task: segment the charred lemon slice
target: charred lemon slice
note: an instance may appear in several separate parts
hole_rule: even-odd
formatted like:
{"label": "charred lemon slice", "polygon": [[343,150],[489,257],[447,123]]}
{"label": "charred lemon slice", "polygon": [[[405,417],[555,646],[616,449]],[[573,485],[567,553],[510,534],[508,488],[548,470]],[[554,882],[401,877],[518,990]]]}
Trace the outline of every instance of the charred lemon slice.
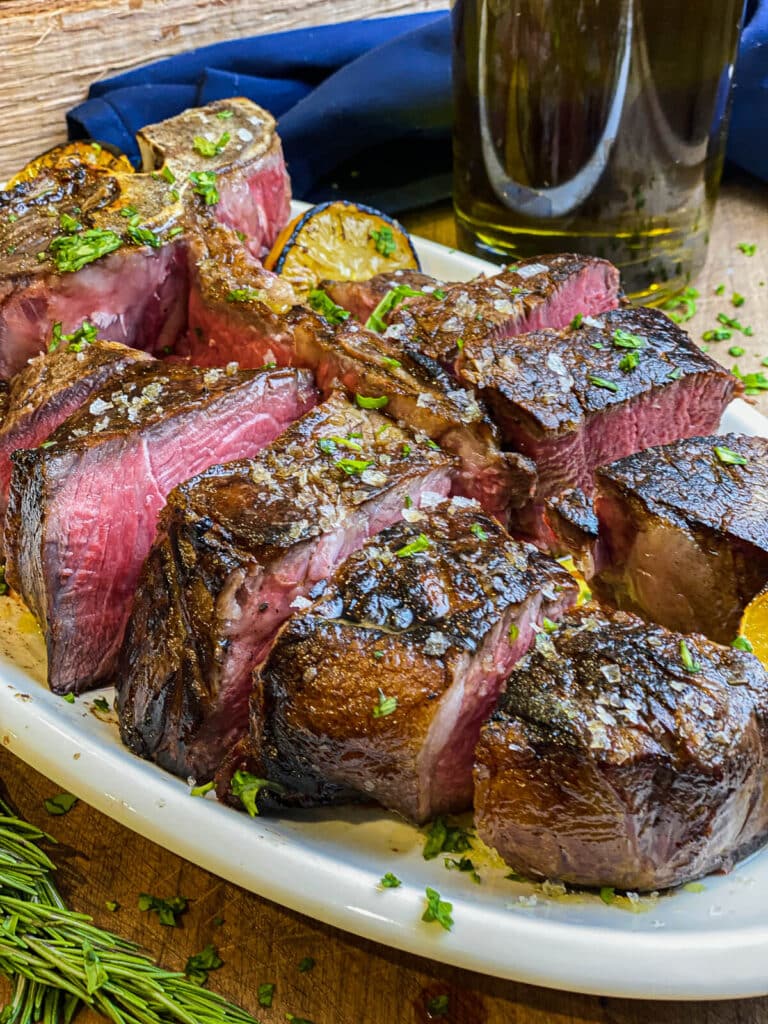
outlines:
{"label": "charred lemon slice", "polygon": [[768,667],[768,585],[756,595],[745,610],[740,627],[740,635],[734,643],[737,646],[752,650],[767,669]]}
{"label": "charred lemon slice", "polygon": [[302,301],[322,279],[365,281],[379,273],[405,268],[419,269],[420,265],[409,235],[399,223],[381,212],[365,206],[345,201],[334,201],[315,206],[291,221],[281,233],[266,260],[265,267],[278,273],[292,284]]}
{"label": "charred lemon slice", "polygon": [[6,187],[11,188],[21,182],[34,179],[45,169],[63,170],[74,164],[84,164],[107,171],[118,171],[122,173],[133,173],[134,169],[126,156],[116,153],[100,144],[80,141],[59,145],[38,156],[11,178]]}

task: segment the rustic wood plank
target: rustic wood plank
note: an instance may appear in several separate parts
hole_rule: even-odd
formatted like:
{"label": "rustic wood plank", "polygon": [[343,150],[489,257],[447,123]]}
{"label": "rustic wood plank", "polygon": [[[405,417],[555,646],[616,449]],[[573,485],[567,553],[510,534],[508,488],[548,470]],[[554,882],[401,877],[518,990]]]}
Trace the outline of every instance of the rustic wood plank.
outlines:
{"label": "rustic wood plank", "polygon": [[364,17],[444,8],[443,0],[309,0],[297,5],[294,0],[67,0],[53,4],[46,0],[2,0],[0,7],[0,38],[3,44],[0,65],[0,140],[0,181],[8,177],[31,158],[66,138],[64,117],[66,110],[84,98],[91,82],[173,54],[223,40],[334,21],[338,22]]}

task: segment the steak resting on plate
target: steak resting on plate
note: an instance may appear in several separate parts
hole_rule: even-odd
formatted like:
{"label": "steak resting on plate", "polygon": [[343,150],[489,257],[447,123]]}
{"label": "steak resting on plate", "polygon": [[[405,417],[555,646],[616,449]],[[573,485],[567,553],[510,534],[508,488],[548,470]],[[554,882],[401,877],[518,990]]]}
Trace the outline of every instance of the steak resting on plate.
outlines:
{"label": "steak resting on plate", "polygon": [[[138,137],[144,160],[143,173],[97,167],[74,160],[55,168],[43,168],[37,176],[0,193],[0,250],[4,253],[0,287],[0,377],[10,377],[47,346],[53,322],[61,321],[64,333],[72,333],[86,318],[97,327],[101,337],[159,354],[173,346],[186,327],[188,289],[186,234],[203,228],[212,219],[245,233],[247,246],[258,255],[266,252],[289,216],[290,189],[273,117],[249,100],[219,101],[145,128]],[[200,155],[198,139],[215,147],[212,156]],[[232,114],[226,121],[216,116],[223,111]]]}
{"label": "steak resting on plate", "polygon": [[625,305],[560,331],[541,331],[500,341],[479,338],[467,340],[456,364],[459,379],[478,388],[507,444],[535,461],[538,479],[536,499],[515,524],[546,544],[552,540],[541,518],[544,500],[574,486],[591,493],[595,468],[653,445],[714,431],[736,388],[736,378],[702,351],[663,312]]}
{"label": "steak resting on plate", "polygon": [[415,349],[447,369],[452,369],[461,348],[469,343],[483,344],[546,328],[565,328],[577,314],[595,315],[618,306],[620,291],[619,271],[606,260],[581,255],[560,254],[526,259],[494,276],[481,276],[469,282],[451,284],[444,289],[444,296],[413,298],[398,308],[390,317],[386,336],[407,349]]}
{"label": "steak resting on plate", "polygon": [[640,452],[601,468],[596,472],[595,518],[591,526],[573,513],[573,497],[568,506],[546,511],[554,530],[572,551],[599,598],[681,632],[701,632],[717,642],[730,643],[738,633],[743,610],[768,581],[768,440],[758,437],[730,434],[691,438]]}
{"label": "steak resting on plate", "polygon": [[311,588],[371,536],[400,519],[405,506],[418,507],[427,495],[447,495],[454,460],[375,412],[365,411],[337,394],[302,418],[259,455],[247,461],[214,467],[173,490],[161,520],[160,533],[144,568],[115,676],[122,736],[132,749],[182,776],[209,777],[231,747],[246,731],[252,669],[264,658],[278,629],[296,609],[302,607]]}
{"label": "steak resting on plate", "polygon": [[287,802],[305,805],[370,798],[420,824],[437,814],[464,810],[471,805],[473,752],[481,724],[493,708],[509,670],[531,644],[537,626],[545,616],[557,616],[576,599],[575,581],[560,565],[531,546],[517,543],[473,501],[457,498],[411,514],[373,539],[339,567],[308,610],[295,616],[284,627],[257,678],[252,715],[253,755],[259,774],[285,789]]}
{"label": "steak resting on plate", "polygon": [[35,357],[10,381],[6,408],[0,421],[0,523],[4,521],[12,468],[11,455],[15,450],[33,448],[45,441],[52,432],[109,381],[120,377],[130,365],[150,359],[147,354],[120,344],[96,340],[90,343],[63,341],[55,350]]}
{"label": "steak resting on plate", "polygon": [[768,729],[768,676],[756,658],[744,651],[718,646],[700,636],[683,637],[623,612],[605,613],[593,606],[568,614],[552,633],[539,633],[534,649],[514,667],[498,708],[480,734],[475,764],[475,823],[480,837],[499,852],[510,866],[527,877],[637,891],[658,890],[716,871],[725,869],[763,843],[768,833],[768,788],[766,784]]}
{"label": "steak resting on plate", "polygon": [[267,371],[207,370],[150,362],[127,367],[121,378],[90,397],[91,401],[57,428],[42,447],[14,452],[5,538],[8,582],[21,594],[46,632],[49,683],[54,692],[79,692],[110,677],[130,609],[139,572],[155,536],[156,517],[169,492],[183,480],[214,463],[256,454],[316,402],[316,395],[309,373],[292,370]]}

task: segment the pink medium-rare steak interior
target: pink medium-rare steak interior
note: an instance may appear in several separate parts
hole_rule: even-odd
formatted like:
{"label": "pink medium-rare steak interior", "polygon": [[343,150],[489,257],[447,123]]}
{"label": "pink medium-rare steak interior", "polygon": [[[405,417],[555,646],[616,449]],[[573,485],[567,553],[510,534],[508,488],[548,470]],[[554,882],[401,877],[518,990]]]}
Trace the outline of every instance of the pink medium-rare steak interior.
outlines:
{"label": "pink medium-rare steak interior", "polygon": [[302,418],[258,456],[245,462],[214,467],[176,489],[169,497],[160,536],[144,568],[117,671],[118,703],[123,737],[132,748],[182,776],[209,777],[246,729],[252,670],[266,654],[278,628],[305,601],[310,590],[368,538],[401,517],[405,507],[448,493],[452,460],[376,413],[357,408],[338,394]]}
{"label": "pink medium-rare steak interior", "polygon": [[6,535],[9,579],[47,628],[49,684],[57,692],[79,691],[109,677],[130,609],[139,571],[154,538],[157,514],[173,486],[210,465],[256,453],[314,403],[314,391],[306,375],[287,370],[261,374],[194,371],[186,368],[154,365],[127,371],[118,392],[111,385],[52,435],[50,448],[15,453]]}
{"label": "pink medium-rare steak interior", "polygon": [[[245,235],[245,243],[253,255],[260,258],[268,253],[282,227],[290,218],[291,189],[280,142],[275,134],[270,150],[261,159],[257,173],[230,174],[223,178],[219,190],[220,198],[215,210],[216,221]],[[258,119],[253,131],[261,130],[262,119]]]}

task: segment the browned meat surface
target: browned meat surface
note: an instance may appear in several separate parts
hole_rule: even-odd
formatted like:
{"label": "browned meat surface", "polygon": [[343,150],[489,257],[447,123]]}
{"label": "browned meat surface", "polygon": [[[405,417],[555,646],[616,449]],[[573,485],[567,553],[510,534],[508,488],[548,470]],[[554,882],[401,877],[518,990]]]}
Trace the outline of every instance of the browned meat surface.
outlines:
{"label": "browned meat surface", "polygon": [[[441,297],[446,286],[444,282],[415,270],[401,269],[388,273],[381,273],[366,281],[337,281],[327,280],[320,282],[319,288],[325,291],[334,303],[349,311],[358,322],[364,325],[380,302],[395,288],[406,288],[430,296],[436,293],[435,298]],[[405,295],[399,305],[413,301],[413,297]],[[385,324],[391,318],[390,314],[385,317]]]}
{"label": "browned meat surface", "polygon": [[110,676],[130,609],[141,565],[154,539],[157,514],[170,491],[181,481],[215,463],[255,454],[316,402],[310,375],[302,371],[239,372],[235,369],[206,371],[151,362],[127,367],[119,383],[112,382],[54,431],[44,447],[15,452],[6,525],[7,576],[46,630],[49,684],[57,692],[79,691]]}
{"label": "browned meat surface", "polygon": [[0,523],[4,521],[11,475],[11,454],[18,449],[37,447],[66,419],[85,403],[92,395],[109,381],[120,377],[129,365],[151,358],[144,353],[117,343],[98,341],[89,344],[75,341],[58,345],[57,350],[34,357],[10,382],[6,407],[0,426]]}
{"label": "browned meat surface", "polygon": [[457,364],[460,379],[479,388],[506,442],[535,461],[538,477],[536,501],[521,522],[542,544],[551,542],[541,518],[543,500],[573,486],[591,494],[596,467],[656,444],[715,430],[735,389],[736,379],[709,356],[701,352],[683,331],[658,310],[624,306],[561,332],[543,331],[499,342],[467,342]]}
{"label": "browned meat surface", "polygon": [[512,868],[529,877],[637,891],[662,889],[730,866],[765,840],[768,829],[768,791],[765,786],[768,697],[768,676],[753,654],[716,645],[699,636],[682,637],[622,612],[610,614],[587,607],[566,617],[554,632],[539,634],[535,648],[514,668],[497,711],[483,729],[477,749],[475,773],[475,821],[480,837],[496,848]]}
{"label": "browned meat surface", "polygon": [[620,292],[619,271],[605,260],[571,254],[559,254],[520,261],[516,266],[491,277],[480,277],[470,282],[450,285],[445,290],[444,298],[430,296],[412,299],[393,314],[386,335],[407,348],[414,348],[446,368],[452,368],[462,345],[478,345],[545,328],[565,328],[577,314],[596,315],[617,306]]}
{"label": "browned meat surface", "polygon": [[571,604],[575,595],[574,581],[558,564],[531,547],[514,542],[496,522],[483,514],[476,504],[457,497],[390,527],[343,563],[306,613],[295,616],[283,629],[257,681],[252,722],[254,754],[264,776],[286,788],[288,801],[309,805],[355,798],[371,798],[419,823],[436,814],[466,809],[472,803],[472,757],[481,723],[493,707],[507,672],[531,644],[537,623]]}
{"label": "browned meat surface", "polygon": [[404,508],[448,493],[452,460],[378,414],[364,411],[338,394],[303,417],[258,456],[248,461],[215,467],[172,491],[161,521],[161,534],[145,565],[115,676],[122,735],[132,749],[182,776],[209,777],[234,742],[246,731],[252,668],[264,658],[277,631],[291,613],[307,604],[307,592],[368,538],[401,518]]}
{"label": "browned meat surface", "polygon": [[603,599],[675,630],[702,633],[724,644],[735,638],[745,606],[768,581],[768,441],[762,438],[729,434],[689,439],[638,453],[601,468],[596,475],[595,511],[597,516],[596,530],[586,537],[576,529],[569,538],[597,594]]}
{"label": "browned meat surface", "polygon": [[[213,220],[243,232],[250,250],[258,255],[267,250],[288,217],[290,191],[273,118],[250,101],[239,99],[214,103],[144,129],[139,137],[144,159],[143,174],[71,161],[57,168],[50,168],[0,194],[0,250],[4,255],[0,286],[0,377],[11,377],[33,356],[46,349],[53,323],[59,321],[69,334],[86,319],[98,325],[102,337],[158,354],[172,347],[187,325],[187,290],[186,235]],[[218,144],[214,155],[202,156],[194,138]],[[227,121],[217,117],[225,108],[233,114]]]}

